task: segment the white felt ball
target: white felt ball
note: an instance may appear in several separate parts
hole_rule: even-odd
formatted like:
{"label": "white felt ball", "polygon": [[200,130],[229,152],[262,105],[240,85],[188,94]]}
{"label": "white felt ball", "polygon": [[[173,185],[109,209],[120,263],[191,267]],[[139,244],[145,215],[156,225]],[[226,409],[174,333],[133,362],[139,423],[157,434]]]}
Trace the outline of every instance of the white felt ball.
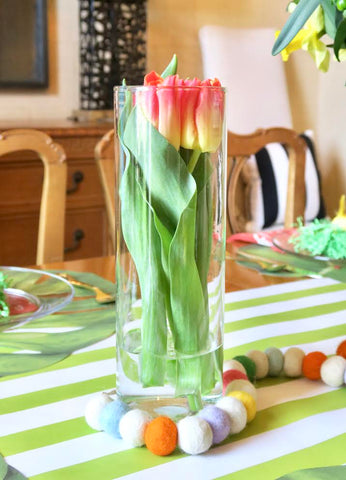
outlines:
{"label": "white felt ball", "polygon": [[121,436],[125,442],[134,447],[139,447],[145,444],[144,438],[144,434],[146,426],[152,419],[149,413],[139,409],[134,409],[129,411],[120,419],[119,426],[119,431]]}
{"label": "white felt ball", "polygon": [[212,444],[213,440],[213,433],[211,428],[207,421],[200,417],[196,416],[189,416],[180,420],[177,425],[178,433],[178,447],[186,453],[193,455],[200,454],[208,450]]}
{"label": "white felt ball", "polygon": [[284,372],[287,377],[298,377],[302,375],[302,367],[303,359],[305,355],[304,351],[297,347],[289,347],[284,354],[284,367],[283,365]]}
{"label": "white felt ball", "polygon": [[334,387],[338,387],[344,384],[344,373],[346,366],[346,360],[341,356],[336,355],[329,358],[322,363],[321,370],[321,378],[323,382],[330,386]]}
{"label": "white felt ball", "polygon": [[99,420],[101,410],[109,403],[114,400],[106,393],[102,393],[92,397],[87,404],[84,412],[86,421],[90,427],[98,431],[102,430]]}
{"label": "white felt ball", "polygon": [[245,407],[243,403],[238,399],[234,397],[222,397],[216,402],[216,406],[221,409],[225,411],[229,416],[231,421],[231,425],[230,434],[235,434],[241,432],[245,427],[247,423],[247,412]]}
{"label": "white felt ball", "polygon": [[233,359],[229,360],[226,360],[223,365],[223,370],[224,372],[228,370],[237,370],[245,374],[247,374],[245,367],[238,361]]}
{"label": "white felt ball", "polygon": [[225,391],[225,396],[226,396],[232,391],[243,391],[249,393],[254,399],[257,403],[257,391],[253,384],[250,381],[241,379],[236,379],[229,383]]}
{"label": "white felt ball", "polygon": [[260,379],[265,378],[268,374],[269,367],[269,363],[267,355],[263,352],[259,350],[251,350],[245,355],[248,356],[255,363],[256,367],[256,373],[255,377],[256,379]]}

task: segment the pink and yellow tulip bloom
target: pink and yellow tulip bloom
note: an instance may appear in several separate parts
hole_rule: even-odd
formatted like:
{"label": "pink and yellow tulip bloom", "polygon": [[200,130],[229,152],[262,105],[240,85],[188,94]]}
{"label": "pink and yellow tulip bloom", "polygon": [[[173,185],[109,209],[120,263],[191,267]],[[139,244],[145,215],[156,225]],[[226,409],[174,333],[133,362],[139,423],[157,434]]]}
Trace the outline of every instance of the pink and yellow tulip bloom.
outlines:
{"label": "pink and yellow tulip bloom", "polygon": [[223,128],[223,118],[224,92],[218,79],[201,81],[197,78],[183,80],[177,75],[172,75],[163,79],[154,71],[145,76],[144,86],[152,87],[142,92],[137,101],[141,106],[146,117],[158,130],[177,150],[181,147],[202,152],[214,152],[220,144]]}

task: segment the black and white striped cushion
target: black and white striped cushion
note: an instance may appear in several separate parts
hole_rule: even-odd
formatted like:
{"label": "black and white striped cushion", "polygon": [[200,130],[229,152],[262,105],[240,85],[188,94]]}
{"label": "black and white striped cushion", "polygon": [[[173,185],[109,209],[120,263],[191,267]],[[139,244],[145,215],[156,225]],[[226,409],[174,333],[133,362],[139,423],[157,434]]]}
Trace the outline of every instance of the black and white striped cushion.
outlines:
{"label": "black and white striped cushion", "polygon": [[[276,228],[284,224],[288,178],[288,154],[284,146],[278,143],[271,143],[254,155],[250,157],[243,168],[242,175],[246,188],[246,196],[249,202],[248,208],[251,220],[245,226],[246,231],[253,232],[269,228]],[[305,220],[310,221],[316,218],[324,218],[326,214],[323,199],[321,193],[321,185],[320,176],[316,160],[315,149],[313,144],[311,131],[306,131],[301,135],[307,144],[306,155],[305,175],[306,197]]]}

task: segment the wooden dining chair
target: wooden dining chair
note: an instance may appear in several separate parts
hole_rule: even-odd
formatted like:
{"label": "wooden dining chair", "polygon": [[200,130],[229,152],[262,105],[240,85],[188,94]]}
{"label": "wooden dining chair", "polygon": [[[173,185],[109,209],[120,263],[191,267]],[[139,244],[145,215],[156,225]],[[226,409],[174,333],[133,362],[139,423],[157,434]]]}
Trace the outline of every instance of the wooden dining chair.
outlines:
{"label": "wooden dining chair", "polygon": [[105,134],[97,144],[95,148],[95,158],[104,195],[108,223],[111,240],[112,250],[115,251],[115,209],[116,187],[115,189],[116,181],[116,166],[115,155],[117,154],[116,150],[114,130],[112,129]]}
{"label": "wooden dining chair", "polygon": [[[306,145],[302,137],[297,134],[294,130],[286,128],[274,128],[260,129],[251,134],[238,134],[228,131],[228,156],[227,179],[227,205],[228,233],[236,233],[245,231],[245,224],[250,220],[248,190],[241,176],[242,170],[250,156],[256,154],[269,144],[277,144],[283,147],[287,152],[289,165],[288,170],[286,204],[284,220],[284,225],[287,229],[294,224],[299,216],[304,218],[305,200],[305,155]],[[285,169],[288,165],[283,165],[283,173]]]}
{"label": "wooden dining chair", "polygon": [[36,257],[36,263],[39,264],[58,261],[62,261],[64,256],[65,201],[66,193],[67,171],[66,158],[63,148],[59,145],[53,142],[52,138],[40,131],[29,129],[15,129],[0,132],[0,156],[19,151],[27,150],[35,152],[42,161],[44,168],[44,173],[41,199]]}

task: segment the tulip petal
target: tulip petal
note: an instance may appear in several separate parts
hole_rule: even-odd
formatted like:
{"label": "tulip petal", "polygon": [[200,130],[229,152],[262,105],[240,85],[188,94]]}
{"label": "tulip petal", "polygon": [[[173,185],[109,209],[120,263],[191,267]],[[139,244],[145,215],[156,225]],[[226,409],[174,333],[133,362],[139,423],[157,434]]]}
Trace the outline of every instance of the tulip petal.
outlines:
{"label": "tulip petal", "polygon": [[215,152],[219,145],[221,140],[223,127],[223,114],[224,94],[223,90],[219,87],[220,83],[217,79],[213,80],[209,79],[202,83],[198,104],[196,110],[196,122],[198,133],[198,137],[199,147],[202,152]]}
{"label": "tulip petal", "polygon": [[180,109],[181,89],[175,87],[182,85],[182,80],[179,79],[178,75],[173,75],[165,78],[162,84],[158,87],[157,92],[159,107],[158,130],[178,151],[180,144]]}
{"label": "tulip petal", "polygon": [[195,114],[199,98],[201,81],[195,77],[192,81],[188,79],[184,81],[184,88],[182,89],[181,104],[181,147],[188,149],[194,149],[198,148],[198,135]]}

